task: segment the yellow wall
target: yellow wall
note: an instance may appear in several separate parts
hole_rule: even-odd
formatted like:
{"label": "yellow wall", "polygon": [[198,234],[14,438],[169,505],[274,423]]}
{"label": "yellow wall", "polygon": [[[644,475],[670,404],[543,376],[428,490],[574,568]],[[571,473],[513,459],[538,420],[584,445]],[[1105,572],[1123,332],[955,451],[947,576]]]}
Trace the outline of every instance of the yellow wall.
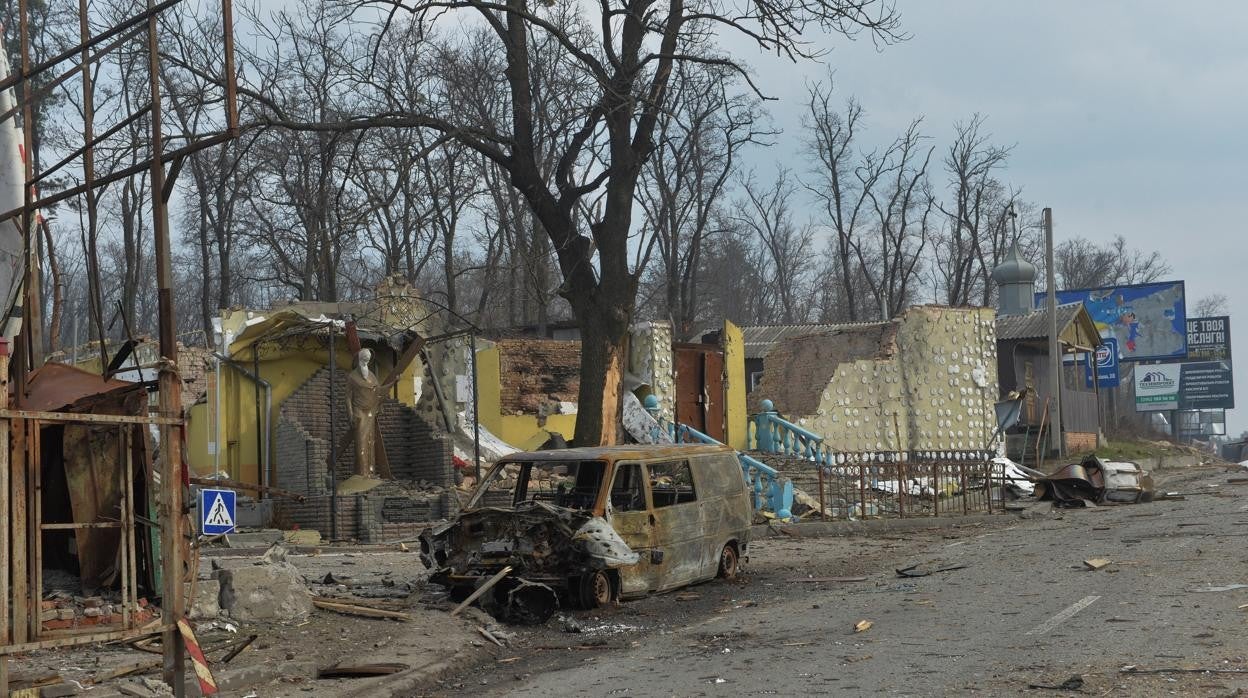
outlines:
{"label": "yellow wall", "polygon": [[728,445],[739,450],[747,450],[748,421],[744,342],[741,330],[731,322],[725,321],[722,336],[722,346],[724,353],[726,424],[726,438]]}
{"label": "yellow wall", "polygon": [[479,349],[477,353],[478,371],[479,418],[482,426],[496,436],[511,445],[522,450],[533,450],[539,448],[549,437],[548,432],[559,432],[569,441],[573,440],[576,415],[552,415],[548,417],[544,428],[538,425],[537,417],[532,415],[503,415],[501,408],[500,358],[497,346]]}
{"label": "yellow wall", "polygon": [[[221,367],[220,394],[220,418],[219,466],[222,473],[234,479],[251,483],[261,482],[258,440],[263,437],[264,415],[257,425],[255,384],[233,367],[223,363]],[[287,339],[280,343],[261,343],[258,376],[272,385],[271,422],[274,436],[283,401],[328,363],[328,351],[322,339]],[[207,402],[216,399],[211,389],[205,396],[205,400],[188,410],[188,459],[191,469],[201,475],[214,473],[214,457],[208,451],[210,406]],[[351,356],[344,339],[340,338],[336,350],[336,363],[341,371],[351,371]],[[231,358],[250,372],[254,370],[252,349],[249,345]],[[394,362],[390,356],[378,356],[374,368],[379,375],[385,375]],[[408,375],[405,404],[411,404],[412,383]],[[262,410],[266,394],[262,387],[259,397]],[[396,385],[397,397],[402,400],[405,393]],[[273,446],[270,442],[270,459]]]}

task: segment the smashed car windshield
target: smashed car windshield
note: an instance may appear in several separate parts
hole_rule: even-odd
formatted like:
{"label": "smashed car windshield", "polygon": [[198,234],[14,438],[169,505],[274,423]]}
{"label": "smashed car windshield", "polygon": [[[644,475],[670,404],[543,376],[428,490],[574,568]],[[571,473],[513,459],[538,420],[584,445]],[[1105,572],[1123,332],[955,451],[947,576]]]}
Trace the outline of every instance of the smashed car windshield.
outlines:
{"label": "smashed car windshield", "polygon": [[537,501],[573,509],[592,509],[597,501],[607,464],[602,461],[539,461],[520,463],[509,463],[495,471],[485,483],[476,503],[482,506],[501,506],[514,505],[527,501]]}

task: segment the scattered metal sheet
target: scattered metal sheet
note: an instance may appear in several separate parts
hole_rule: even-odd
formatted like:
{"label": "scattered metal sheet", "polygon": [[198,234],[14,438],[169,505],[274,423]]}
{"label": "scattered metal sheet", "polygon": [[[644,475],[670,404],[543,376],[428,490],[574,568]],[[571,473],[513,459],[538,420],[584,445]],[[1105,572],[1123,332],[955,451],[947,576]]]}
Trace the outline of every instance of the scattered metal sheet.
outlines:
{"label": "scattered metal sheet", "polygon": [[922,570],[918,569],[918,565],[912,565],[912,566],[895,570],[898,577],[911,578],[925,577],[937,573],[958,570],[967,568],[967,565],[959,564],[931,570]]}

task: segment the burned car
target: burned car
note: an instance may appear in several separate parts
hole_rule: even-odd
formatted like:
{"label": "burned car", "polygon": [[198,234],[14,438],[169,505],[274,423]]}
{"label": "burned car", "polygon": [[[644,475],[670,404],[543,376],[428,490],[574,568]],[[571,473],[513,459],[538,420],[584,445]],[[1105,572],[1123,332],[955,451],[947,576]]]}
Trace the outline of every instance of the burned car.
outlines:
{"label": "burned car", "polygon": [[634,598],[720,577],[733,577],[748,548],[752,511],[748,489],[735,453],[729,447],[680,445],[585,448],[513,454],[494,465],[462,511],[450,522],[424,531],[420,537],[421,560],[434,572],[430,580],[448,588],[453,599],[464,600],[507,567],[511,570],[479,598],[481,606],[505,622],[542,623],[560,607],[594,608],[621,598]]}

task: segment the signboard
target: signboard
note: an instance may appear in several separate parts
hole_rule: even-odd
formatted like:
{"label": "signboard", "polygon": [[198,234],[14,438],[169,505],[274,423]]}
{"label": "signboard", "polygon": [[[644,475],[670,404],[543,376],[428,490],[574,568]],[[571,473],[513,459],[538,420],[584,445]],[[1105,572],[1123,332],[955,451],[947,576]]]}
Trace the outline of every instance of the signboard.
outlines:
{"label": "signboard", "polygon": [[1232,366],[1230,361],[1212,361],[1210,362],[1188,362],[1181,364],[1180,392],[1179,409],[1190,410],[1230,409],[1234,407],[1234,391]]}
{"label": "signboard", "polygon": [[[1096,384],[1101,388],[1115,388],[1119,386],[1118,341],[1113,338],[1105,338],[1102,345],[1097,348],[1094,355],[1097,378]],[[1094,387],[1090,365],[1085,364],[1085,382],[1088,388]]]}
{"label": "signboard", "polygon": [[1231,361],[1230,316],[1215,316],[1200,318],[1190,318],[1186,321],[1188,350],[1187,359],[1191,361]]}
{"label": "signboard", "polygon": [[[1185,287],[1183,281],[1174,281],[1107,288],[1057,291],[1056,295],[1058,304],[1082,302],[1095,322],[1102,337],[1117,339],[1119,346],[1119,357],[1121,361],[1166,360],[1181,360],[1187,357],[1187,330],[1185,300]],[[1036,293],[1037,307],[1043,307],[1045,293]]]}
{"label": "signboard", "polygon": [[236,494],[233,490],[217,489],[200,489],[199,494],[199,501],[201,532],[205,535],[215,535],[232,533],[235,529],[236,513]]}
{"label": "signboard", "polygon": [[1136,366],[1135,375],[1136,411],[1229,409],[1234,407],[1233,375],[1230,361],[1215,362],[1193,362]]}
{"label": "signboard", "polygon": [[1159,364],[1157,365],[1141,365],[1136,367],[1135,376],[1136,411],[1178,410],[1179,389],[1181,377],[1181,364]]}

